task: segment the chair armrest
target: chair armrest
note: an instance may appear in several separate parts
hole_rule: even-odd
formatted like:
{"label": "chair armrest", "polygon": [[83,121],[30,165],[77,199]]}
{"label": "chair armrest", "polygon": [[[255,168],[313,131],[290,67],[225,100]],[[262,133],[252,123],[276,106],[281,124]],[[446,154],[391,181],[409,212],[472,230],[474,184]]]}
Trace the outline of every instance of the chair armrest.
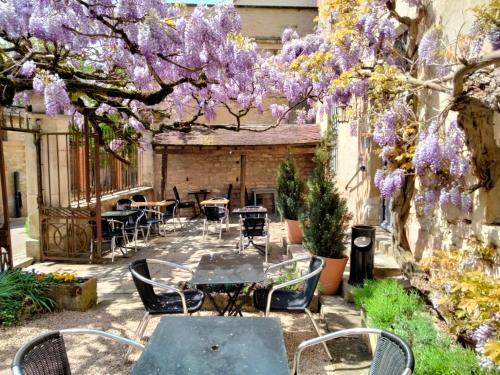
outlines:
{"label": "chair armrest", "polygon": [[148,209],[143,209],[145,210],[141,210],[146,213],[147,212],[155,214],[155,215],[164,216],[165,214],[160,211],[156,210]]}
{"label": "chair armrest", "polygon": [[381,334],[382,330],[374,328],[352,328],[350,329],[346,329],[334,332],[321,336],[306,340],[299,344],[294,356],[293,365],[291,375],[297,375],[302,351],[307,348],[336,338],[345,337],[363,334]]}
{"label": "chair armrest", "polygon": [[[266,306],[266,316],[268,316],[270,311],[271,304],[272,298],[274,291],[285,288],[285,287],[301,283],[317,275],[322,272],[322,267],[320,267],[315,270],[305,275],[301,276],[297,278],[280,284],[272,286],[268,294]],[[297,261],[301,259],[302,258],[298,258]],[[306,259],[308,258],[304,258],[302,259]],[[310,258],[312,257],[307,257]],[[285,263],[287,262],[282,262]]]}
{"label": "chair armrest", "polygon": [[[184,293],[180,288],[147,278],[141,275],[134,270],[132,269],[130,270],[133,275],[133,276],[147,284],[173,292],[177,293],[180,296],[183,307],[183,311],[186,316],[188,314],[187,305]],[[162,262],[164,261],[159,261]]]}
{"label": "chair armrest", "polygon": [[194,272],[195,271],[186,266],[171,262],[163,260],[155,259],[147,259],[148,264],[149,263],[152,263],[164,265],[174,269],[179,269],[190,272],[192,275]]}
{"label": "chair armrest", "polygon": [[274,264],[268,267],[265,271],[266,274],[268,271],[283,267],[290,264],[296,263],[300,261],[310,260],[313,257],[311,256],[305,256],[293,259],[292,259],[276,264]]}
{"label": "chair armrest", "polygon": [[138,342],[131,339],[116,335],[108,332],[95,329],[79,328],[71,328],[67,329],[63,329],[59,332],[64,335],[67,334],[92,334],[107,338],[121,343],[127,345],[143,350],[146,349],[144,345]]}

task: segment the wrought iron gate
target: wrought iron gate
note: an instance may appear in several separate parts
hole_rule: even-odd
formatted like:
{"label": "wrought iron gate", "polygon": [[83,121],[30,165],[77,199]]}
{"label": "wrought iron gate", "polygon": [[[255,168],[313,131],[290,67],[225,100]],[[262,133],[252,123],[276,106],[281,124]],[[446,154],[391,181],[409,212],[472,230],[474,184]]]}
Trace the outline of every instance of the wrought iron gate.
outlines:
{"label": "wrought iron gate", "polygon": [[41,133],[37,147],[39,152],[40,200],[41,243],[43,260],[86,261],[101,262],[100,241],[100,176],[99,143],[96,136],[89,133],[87,126],[85,132],[47,133]]}

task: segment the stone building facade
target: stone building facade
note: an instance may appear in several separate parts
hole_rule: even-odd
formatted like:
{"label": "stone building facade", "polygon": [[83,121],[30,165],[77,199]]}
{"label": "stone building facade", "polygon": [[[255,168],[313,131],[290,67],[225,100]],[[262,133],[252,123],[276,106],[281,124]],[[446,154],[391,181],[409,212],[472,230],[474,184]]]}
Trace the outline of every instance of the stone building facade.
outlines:
{"label": "stone building facade", "polygon": [[[417,260],[429,254],[435,249],[467,246],[467,240],[474,236],[485,243],[493,243],[500,248],[500,181],[496,181],[494,188],[489,191],[478,189],[473,194],[474,207],[471,215],[461,218],[453,208],[443,209],[437,207],[431,217],[425,217],[418,214],[414,204],[412,206],[406,229],[412,252]],[[383,199],[374,183],[375,171],[382,166],[378,148],[367,134],[371,126],[362,114],[359,119],[362,127],[354,137],[347,123],[338,123],[336,149],[337,160],[336,177],[339,188],[348,202],[350,211],[354,214],[354,222],[383,226],[391,232],[392,228],[389,215],[391,202]],[[449,40],[455,40],[459,30],[467,30],[471,25],[472,20],[470,8],[487,2],[482,0],[466,0],[458,2],[453,0],[437,0],[429,3],[428,27],[435,23],[439,23]],[[421,118],[428,119],[445,109],[448,101],[445,94],[429,91],[423,91],[420,97],[421,106],[419,114]],[[500,153],[500,114],[496,113],[488,120],[493,129],[492,133]],[[411,15],[411,10],[398,3],[398,12],[403,15]],[[326,118],[322,119],[322,129],[332,125],[331,119]],[[456,118],[457,112],[450,111],[446,123]],[[470,176],[470,184],[474,184],[474,178]],[[429,78],[423,71],[422,75],[424,79]],[[363,114],[363,109],[357,111]]]}

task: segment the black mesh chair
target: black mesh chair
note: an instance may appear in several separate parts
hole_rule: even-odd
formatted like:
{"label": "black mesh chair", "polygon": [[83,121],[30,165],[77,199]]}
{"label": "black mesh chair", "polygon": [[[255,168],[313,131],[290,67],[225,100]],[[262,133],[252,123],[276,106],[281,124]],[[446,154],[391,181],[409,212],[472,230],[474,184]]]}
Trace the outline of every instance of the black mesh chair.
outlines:
{"label": "black mesh chair", "polygon": [[71,375],[70,363],[68,359],[64,336],[71,334],[88,334],[97,335],[129,346],[137,349],[144,350],[145,346],[133,340],[109,333],[101,330],[77,328],[48,332],[29,341],[20,348],[15,355],[12,365],[12,371],[14,375]]}
{"label": "black mesh chair", "polygon": [[[192,289],[180,289],[177,285],[156,281],[151,278],[148,263],[153,264],[157,264],[171,268],[183,270],[188,272],[192,275],[193,271],[189,268],[184,266],[169,262],[155,259],[140,259],[130,264],[129,269],[132,275],[135,285],[145,309],[145,313],[135,332],[135,339],[140,341],[149,322],[152,316],[171,314],[182,314],[186,315],[191,314],[200,310],[203,304],[205,295],[202,290]],[[167,292],[160,293],[156,293],[153,287],[165,290]],[[130,351],[125,356],[126,359]]]}
{"label": "black mesh chair", "polygon": [[[325,266],[325,260],[316,256],[308,256],[294,259],[270,266],[266,270],[266,274],[282,268],[286,266],[295,265],[299,262],[309,260],[308,273],[295,279],[265,288],[259,288],[254,291],[253,295],[254,305],[256,309],[264,311],[267,317],[271,311],[304,312],[307,313],[318,335],[321,335],[319,328],[313,317],[311,312],[308,307],[314,295],[321,273]],[[290,290],[283,290],[284,288],[301,283],[305,284],[301,291]],[[324,347],[330,360],[333,359],[325,343]]]}
{"label": "black mesh chair", "polygon": [[[124,228],[127,243],[134,242],[134,246],[135,252],[137,249],[137,240],[140,231],[143,239],[144,237],[145,239],[144,228],[147,228],[147,220],[145,214],[142,210],[137,210],[131,215],[130,215],[125,223]],[[132,241],[129,240],[128,235],[132,235]]]}
{"label": "black mesh chair", "polygon": [[229,202],[228,203],[228,209],[232,208],[231,207],[231,198],[233,185],[231,184],[229,184],[228,187],[226,198]]}
{"label": "black mesh chair", "polygon": [[[112,262],[114,262],[115,252],[118,247],[124,256],[128,256],[126,245],[126,237],[124,227],[124,223],[120,221],[112,219],[101,218],[101,233],[102,255],[111,252]],[[94,243],[97,242],[97,230],[95,221],[89,221],[92,228],[91,257],[95,258],[94,249]]]}
{"label": "black mesh chair", "polygon": [[193,210],[194,213],[196,213],[196,205],[195,201],[181,201],[180,196],[176,187],[175,185],[173,188],[174,195],[178,203],[177,207],[179,211],[179,215],[181,209],[189,208]]}
{"label": "black mesh chair", "polygon": [[119,199],[116,204],[116,209],[117,211],[121,211],[130,210],[131,208],[132,201],[129,199]]}
{"label": "black mesh chair", "polygon": [[399,337],[391,333],[379,329],[369,328],[352,328],[333,332],[319,337],[304,341],[299,345],[294,357],[292,372],[293,375],[298,375],[299,371],[301,354],[306,348],[319,344],[325,344],[327,341],[342,337],[347,337],[364,334],[374,334],[378,335],[377,345],[373,357],[372,364],[370,368],[369,375],[411,375],[414,369],[414,357],[411,349],[407,343]]}
{"label": "black mesh chair", "polygon": [[[145,242],[147,243],[149,237],[151,233],[151,228],[157,227],[157,232],[160,236],[162,234],[161,231],[162,226],[165,224],[164,215],[161,211],[159,211],[148,209],[143,209],[144,216],[140,218],[139,227],[146,229]],[[167,233],[164,231],[164,236]]]}
{"label": "black mesh chair", "polygon": [[[142,202],[147,202],[147,199],[145,195],[141,194],[135,194],[137,195],[133,195],[131,198],[132,201],[135,202],[141,203]],[[147,208],[144,206],[143,206],[138,207],[142,209]]]}
{"label": "black mesh chair", "polygon": [[208,231],[208,227],[209,223],[215,223],[216,227],[219,226],[219,241],[221,238],[222,228],[222,224],[226,221],[226,229],[230,228],[229,227],[229,212],[227,208],[222,206],[212,205],[205,205],[202,209],[204,214],[203,231],[203,239],[205,239],[205,235]]}
{"label": "black mesh chair", "polygon": [[[268,261],[269,233],[269,220],[267,215],[263,216],[259,215],[256,216],[252,215],[245,215],[240,217],[240,234],[239,249],[240,253],[243,249],[245,249],[252,245],[261,252],[264,252],[265,258],[265,263],[269,262]],[[253,240],[257,237],[264,238],[265,242],[264,246],[255,244]],[[242,245],[245,237],[248,241],[246,245]]]}
{"label": "black mesh chair", "polygon": [[176,227],[175,226],[175,219],[177,219],[179,223],[179,224],[182,228],[182,223],[180,219],[179,213],[178,206],[179,203],[177,199],[165,199],[164,202],[173,202],[174,204],[169,206],[165,206],[162,213],[165,221],[165,225],[168,221],[168,219],[172,219],[173,230],[175,231]]}

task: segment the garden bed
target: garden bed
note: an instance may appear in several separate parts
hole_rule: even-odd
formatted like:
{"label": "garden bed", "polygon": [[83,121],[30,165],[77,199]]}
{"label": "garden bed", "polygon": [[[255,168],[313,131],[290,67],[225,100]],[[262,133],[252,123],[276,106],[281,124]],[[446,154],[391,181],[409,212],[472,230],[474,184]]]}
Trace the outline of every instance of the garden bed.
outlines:
{"label": "garden bed", "polygon": [[497,373],[493,368],[480,368],[480,363],[474,351],[463,347],[457,343],[450,337],[436,328],[435,321],[420,297],[415,291],[407,291],[395,280],[388,279],[380,281],[371,281],[366,283],[364,287],[353,289],[356,304],[364,309],[366,316],[366,325],[393,332],[407,341],[412,349],[415,357],[415,375],[429,374],[448,375],[475,374],[492,374]]}

